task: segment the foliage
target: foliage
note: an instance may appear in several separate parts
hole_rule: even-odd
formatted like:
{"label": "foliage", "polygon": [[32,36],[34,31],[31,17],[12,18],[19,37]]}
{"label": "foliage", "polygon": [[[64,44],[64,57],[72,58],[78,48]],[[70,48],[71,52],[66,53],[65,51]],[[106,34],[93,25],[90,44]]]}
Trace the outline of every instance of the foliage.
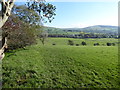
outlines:
{"label": "foliage", "polygon": [[54,18],[54,17],[56,14],[55,13],[56,7],[53,5],[49,3],[46,3],[45,0],[33,0],[35,1],[28,0],[27,4],[25,5],[27,6],[29,10],[33,10],[38,13],[39,16],[40,14],[40,20],[44,22],[48,22],[47,21],[51,22]]}
{"label": "foliage", "polygon": [[79,44],[76,44],[76,46],[79,46]]}
{"label": "foliage", "polygon": [[114,46],[115,46],[115,43],[110,43]]}
{"label": "foliage", "polygon": [[54,42],[52,45],[56,45]]}
{"label": "foliage", "polygon": [[54,18],[55,14],[56,15],[55,13],[56,7],[53,5],[42,0],[38,1],[39,0],[28,0],[25,5],[16,6],[16,4],[13,9],[13,13],[15,14],[23,21],[30,24],[31,25],[35,24],[36,25],[42,25],[43,23],[44,21],[44,23],[48,21],[51,22]]}
{"label": "foliage", "polygon": [[42,26],[39,28],[38,28],[37,32],[37,36],[41,41],[44,46],[45,43],[46,38],[47,40],[48,34],[45,30],[44,32],[44,27]]}
{"label": "foliage", "polygon": [[109,43],[106,43],[107,46],[111,46],[113,44]]}
{"label": "foliage", "polygon": [[20,20],[24,21],[24,22],[29,24],[32,25],[36,25],[42,22],[40,22],[40,17],[37,13],[36,11],[35,13],[35,11],[31,9],[30,11],[27,6],[23,5],[17,6],[15,4],[12,12],[17,16],[21,19]]}
{"label": "foliage", "polygon": [[82,46],[87,45],[85,41],[82,41],[81,44],[84,45]]}
{"label": "foliage", "polygon": [[8,34],[8,48],[11,49],[22,48],[28,45],[30,45],[36,42],[35,36],[35,32],[34,28],[23,22],[17,17],[17,16],[14,15],[10,16],[8,20],[5,24],[2,29],[3,29],[4,32]]}
{"label": "foliage", "polygon": [[98,43],[94,43],[94,46],[98,46],[100,44]]}
{"label": "foliage", "polygon": [[[46,19],[45,18],[48,18],[48,21],[51,22],[53,18],[54,14],[55,16],[55,11],[56,7],[51,4],[43,2],[43,1],[38,2],[34,1],[30,1],[28,2],[27,3],[25,7],[25,5],[17,6],[15,5],[12,11],[13,16],[9,18],[8,22],[4,25],[4,31],[8,33],[9,33],[9,38],[8,36],[9,42],[8,40],[9,48],[12,49],[21,48],[22,46],[22,48],[28,45],[30,45],[36,42],[36,35],[35,37],[36,28],[40,28],[39,25],[41,25],[41,20],[44,20]],[[45,40],[48,35],[47,33],[41,30],[39,35],[38,35],[43,44],[45,43]],[[44,18],[44,19],[43,19],[43,16]]]}
{"label": "foliage", "polygon": [[107,42],[106,45],[109,46],[115,46],[115,43],[111,43]]}
{"label": "foliage", "polygon": [[68,45],[74,45],[74,42],[72,40],[68,40]]}

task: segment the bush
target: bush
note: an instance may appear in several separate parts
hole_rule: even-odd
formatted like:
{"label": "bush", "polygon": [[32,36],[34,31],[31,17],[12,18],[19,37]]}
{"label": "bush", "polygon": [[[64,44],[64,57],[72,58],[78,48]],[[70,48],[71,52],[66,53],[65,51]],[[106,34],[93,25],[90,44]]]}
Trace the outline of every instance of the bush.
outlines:
{"label": "bush", "polygon": [[68,45],[74,45],[74,42],[72,40],[68,40]]}
{"label": "bush", "polygon": [[84,45],[82,46],[87,45],[85,41],[81,41],[83,42],[80,44]]}
{"label": "bush", "polygon": [[15,16],[11,16],[13,17],[10,17],[3,27],[2,30],[3,28],[4,33],[8,33],[8,38],[7,36],[8,40],[8,43],[7,41],[8,47],[8,49],[12,49],[11,50],[19,48],[23,48],[28,45],[30,45],[36,43],[35,28],[34,28],[31,26],[28,25],[30,24],[24,23],[23,22],[19,20],[20,19]]}
{"label": "bush", "polygon": [[106,43],[107,46],[111,46],[113,44],[109,43]]}
{"label": "bush", "polygon": [[113,46],[115,46],[115,43],[112,43]]}
{"label": "bush", "polygon": [[54,42],[52,45],[56,45]]}
{"label": "bush", "polygon": [[79,46],[79,44],[76,44],[76,46]]}
{"label": "bush", "polygon": [[98,43],[94,43],[94,46],[98,46],[100,44]]}
{"label": "bush", "polygon": [[104,46],[105,46],[105,44],[101,44]]}

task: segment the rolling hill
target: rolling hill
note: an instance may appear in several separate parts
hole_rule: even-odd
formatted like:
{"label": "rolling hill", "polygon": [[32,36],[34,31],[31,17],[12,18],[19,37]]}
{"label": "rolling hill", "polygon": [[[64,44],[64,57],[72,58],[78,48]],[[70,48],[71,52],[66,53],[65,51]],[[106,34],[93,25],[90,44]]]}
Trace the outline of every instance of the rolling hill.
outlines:
{"label": "rolling hill", "polygon": [[94,25],[96,26],[91,26],[83,28],[63,28],[64,31],[69,31],[76,32],[80,32],[80,31],[88,33],[117,33],[118,31],[118,27],[116,26],[102,25]]}
{"label": "rolling hill", "polygon": [[45,29],[44,30],[48,32],[50,34],[75,34],[80,32],[91,33],[104,33],[109,34],[107,33],[112,34],[117,34],[118,32],[118,27],[117,26],[103,25],[94,25],[96,26],[91,26],[83,28],[61,28],[49,27],[45,27]]}

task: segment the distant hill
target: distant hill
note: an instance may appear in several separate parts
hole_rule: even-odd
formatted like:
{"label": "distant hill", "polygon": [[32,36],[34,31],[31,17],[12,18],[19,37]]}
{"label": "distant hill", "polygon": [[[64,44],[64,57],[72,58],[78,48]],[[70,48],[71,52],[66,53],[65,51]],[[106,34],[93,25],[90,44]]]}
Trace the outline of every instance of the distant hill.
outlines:
{"label": "distant hill", "polygon": [[50,34],[64,34],[66,32],[62,29],[60,28],[50,27],[46,27],[45,25],[44,31],[46,31]]}
{"label": "distant hill", "polygon": [[117,26],[103,25],[94,25],[96,26],[91,26],[83,28],[61,28],[47,27],[43,30],[47,31],[49,34],[75,34],[80,32],[93,33],[104,33],[109,34],[107,33],[111,34],[115,34],[116,33],[117,35],[118,31],[118,27]]}
{"label": "distant hill", "polygon": [[102,25],[94,25],[96,26],[91,26],[83,28],[63,28],[64,31],[71,31],[76,32],[74,31],[78,32],[77,31],[81,32],[79,31],[90,33],[117,33],[118,31],[118,27],[116,26]]}

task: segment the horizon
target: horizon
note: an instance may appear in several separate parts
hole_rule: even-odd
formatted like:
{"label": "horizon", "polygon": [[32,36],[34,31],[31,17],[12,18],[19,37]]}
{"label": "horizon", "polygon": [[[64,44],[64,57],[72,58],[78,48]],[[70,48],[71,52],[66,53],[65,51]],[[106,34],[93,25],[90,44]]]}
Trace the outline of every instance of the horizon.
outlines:
{"label": "horizon", "polygon": [[118,27],[118,25],[93,25],[81,27],[61,27],[49,26],[44,25],[45,27],[49,27],[58,28],[85,28],[95,26],[109,26]]}
{"label": "horizon", "polygon": [[[111,27],[109,26],[114,27],[118,27],[118,24],[117,26],[109,25],[91,25],[93,26],[90,26],[82,27],[83,28],[79,27],[69,27],[71,28],[81,28],[80,29],[84,28],[96,26],[107,26]],[[65,29],[70,28],[68,27],[64,27],[66,28],[59,28],[61,29]],[[51,27],[53,28],[58,28],[60,27]],[[50,27],[51,26],[44,26],[46,27]]]}

